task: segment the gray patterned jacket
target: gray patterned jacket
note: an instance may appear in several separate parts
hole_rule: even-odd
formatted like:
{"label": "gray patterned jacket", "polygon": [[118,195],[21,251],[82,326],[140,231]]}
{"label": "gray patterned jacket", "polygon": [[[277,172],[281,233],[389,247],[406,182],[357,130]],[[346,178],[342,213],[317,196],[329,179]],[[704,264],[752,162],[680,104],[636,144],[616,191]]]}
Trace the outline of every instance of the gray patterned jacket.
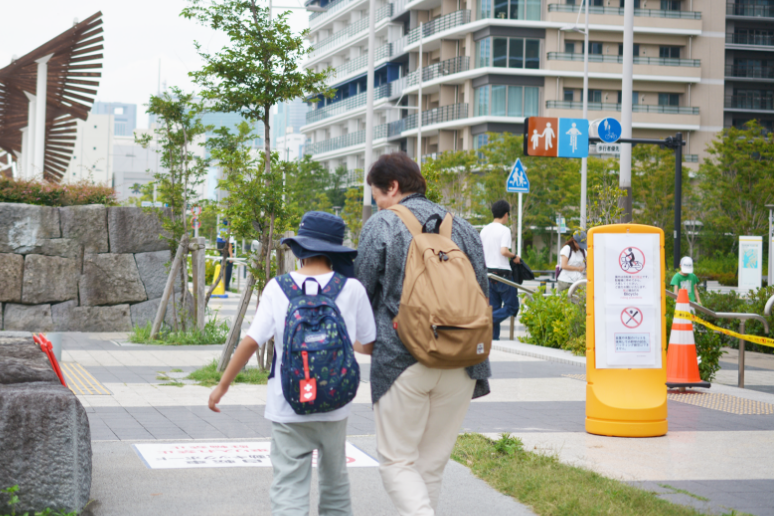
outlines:
{"label": "gray patterned jacket", "polygon": [[[412,239],[411,233],[395,213],[389,210],[381,210],[372,216],[362,228],[355,265],[356,277],[365,287],[373,308],[377,329],[377,335],[371,359],[370,377],[373,403],[377,402],[404,370],[417,362],[400,341],[391,321],[398,312],[409,246]],[[488,296],[489,287],[482,243],[478,233],[465,219],[454,217],[452,229],[452,239],[469,258],[484,294]],[[434,213],[444,217],[447,211],[418,193],[404,198],[401,202],[423,223]],[[470,377],[477,380],[473,399],[490,393],[488,379],[491,375],[489,359],[482,363],[466,369]]]}

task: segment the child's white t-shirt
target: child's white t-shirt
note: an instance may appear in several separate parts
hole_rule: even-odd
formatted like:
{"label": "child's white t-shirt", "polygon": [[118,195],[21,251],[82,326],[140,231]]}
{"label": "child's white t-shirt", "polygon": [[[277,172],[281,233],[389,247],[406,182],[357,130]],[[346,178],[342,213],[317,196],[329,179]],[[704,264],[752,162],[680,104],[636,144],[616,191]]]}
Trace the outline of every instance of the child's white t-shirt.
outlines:
{"label": "child's white t-shirt", "polygon": [[[264,414],[265,418],[278,423],[289,423],[319,421],[340,421],[349,415],[350,405],[329,412],[305,415],[296,414],[284,398],[280,375],[285,321],[289,304],[289,300],[275,279],[271,279],[264,289],[256,315],[247,333],[253,339],[261,345],[274,336],[275,347],[274,351],[276,359],[274,377],[268,380],[267,402]],[[336,300],[336,304],[345,322],[350,339],[354,344],[356,340],[364,344],[373,342],[376,337],[376,327],[371,306],[364,287],[359,281],[353,278],[348,278]],[[305,279],[314,278],[323,289],[333,276],[333,272],[315,276],[305,276],[295,272],[290,272],[292,279],[301,288]]]}

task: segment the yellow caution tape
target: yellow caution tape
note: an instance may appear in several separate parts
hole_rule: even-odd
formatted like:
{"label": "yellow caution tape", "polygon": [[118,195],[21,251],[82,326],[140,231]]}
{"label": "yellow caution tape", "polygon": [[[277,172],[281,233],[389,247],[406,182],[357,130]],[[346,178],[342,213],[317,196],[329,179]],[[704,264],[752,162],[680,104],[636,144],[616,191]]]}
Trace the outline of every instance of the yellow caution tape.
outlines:
{"label": "yellow caution tape", "polygon": [[770,347],[774,347],[774,339],[751,335],[741,334],[712,324],[701,319],[692,313],[676,310],[674,314],[675,318],[687,319],[702,325],[710,329],[723,334],[750,342]]}

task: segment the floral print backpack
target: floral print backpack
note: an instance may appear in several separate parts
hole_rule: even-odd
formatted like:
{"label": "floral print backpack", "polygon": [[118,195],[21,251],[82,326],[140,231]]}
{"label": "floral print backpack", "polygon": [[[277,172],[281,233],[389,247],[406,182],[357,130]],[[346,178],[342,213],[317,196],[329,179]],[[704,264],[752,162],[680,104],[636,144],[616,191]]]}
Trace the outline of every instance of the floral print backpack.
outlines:
{"label": "floral print backpack", "polygon": [[[289,300],[289,305],[285,323],[280,376],[284,397],[296,413],[302,415],[328,412],[343,407],[354,399],[360,382],[360,371],[344,320],[335,302],[346,282],[346,277],[335,272],[328,284],[315,295],[306,295],[307,283],[317,283],[312,277],[304,282],[304,288],[299,288],[289,274],[278,276],[276,280]],[[269,378],[274,377],[274,363],[273,365]]]}

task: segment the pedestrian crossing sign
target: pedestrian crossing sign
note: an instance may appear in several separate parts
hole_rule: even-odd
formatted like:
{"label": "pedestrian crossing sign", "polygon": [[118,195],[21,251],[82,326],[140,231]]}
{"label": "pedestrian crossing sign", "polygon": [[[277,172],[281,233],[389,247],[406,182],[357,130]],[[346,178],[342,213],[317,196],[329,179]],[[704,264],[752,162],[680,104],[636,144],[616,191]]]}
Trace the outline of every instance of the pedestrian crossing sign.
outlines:
{"label": "pedestrian crossing sign", "polygon": [[508,177],[506,184],[506,191],[510,193],[529,193],[530,187],[529,180],[526,173],[526,170],[518,157]]}

